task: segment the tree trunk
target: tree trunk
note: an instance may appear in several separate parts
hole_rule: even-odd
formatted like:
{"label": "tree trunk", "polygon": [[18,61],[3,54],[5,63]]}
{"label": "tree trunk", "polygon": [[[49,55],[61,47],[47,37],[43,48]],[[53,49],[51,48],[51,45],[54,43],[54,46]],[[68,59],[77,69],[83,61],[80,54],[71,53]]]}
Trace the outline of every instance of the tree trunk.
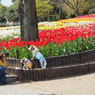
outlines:
{"label": "tree trunk", "polygon": [[21,34],[21,40],[24,41],[32,41],[30,40],[36,41],[34,40],[38,39],[38,31],[37,20],[36,11],[36,7],[35,0],[19,0],[19,5],[18,12],[20,16],[20,22],[21,26],[20,24]]}

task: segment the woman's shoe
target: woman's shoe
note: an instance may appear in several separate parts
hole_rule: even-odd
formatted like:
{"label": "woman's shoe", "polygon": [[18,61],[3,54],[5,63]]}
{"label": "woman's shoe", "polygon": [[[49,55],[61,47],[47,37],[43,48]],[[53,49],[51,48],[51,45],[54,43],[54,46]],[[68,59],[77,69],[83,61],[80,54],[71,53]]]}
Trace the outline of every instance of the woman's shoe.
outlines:
{"label": "woman's shoe", "polygon": [[0,83],[0,85],[4,85],[4,83]]}
{"label": "woman's shoe", "polygon": [[8,84],[6,82],[4,83],[0,83],[0,85]]}

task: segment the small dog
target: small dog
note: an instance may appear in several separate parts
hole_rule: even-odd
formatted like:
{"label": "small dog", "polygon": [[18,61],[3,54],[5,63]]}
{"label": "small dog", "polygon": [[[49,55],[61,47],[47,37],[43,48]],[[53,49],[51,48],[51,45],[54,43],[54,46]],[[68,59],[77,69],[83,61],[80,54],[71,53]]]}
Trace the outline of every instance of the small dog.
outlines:
{"label": "small dog", "polygon": [[28,69],[26,70],[31,69],[32,69],[33,65],[33,64],[29,59],[25,58],[23,58],[23,60],[22,58],[20,62],[24,65],[23,66],[22,68],[24,69]]}
{"label": "small dog", "polygon": [[42,69],[45,69],[47,64],[45,57],[41,54],[36,46],[32,45],[28,48],[31,52],[32,50],[32,55],[33,53],[32,57],[38,59],[40,63]]}

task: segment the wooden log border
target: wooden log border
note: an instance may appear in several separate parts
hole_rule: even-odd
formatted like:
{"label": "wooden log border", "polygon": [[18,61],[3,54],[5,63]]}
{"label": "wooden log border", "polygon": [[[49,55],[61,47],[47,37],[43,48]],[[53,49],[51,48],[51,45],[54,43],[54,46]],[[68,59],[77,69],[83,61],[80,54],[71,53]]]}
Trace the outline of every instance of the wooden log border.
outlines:
{"label": "wooden log border", "polygon": [[95,72],[95,49],[87,51],[86,51],[74,54],[67,55],[63,56],[50,57],[46,58],[47,62],[47,68],[45,69],[40,69],[39,61],[37,60],[32,61],[35,62],[38,68],[39,69],[33,68],[35,69],[29,70],[15,69],[15,67],[20,67],[21,69],[22,65],[20,62],[20,59],[10,58],[8,58],[6,59],[7,65],[6,73],[11,74],[19,75],[18,76],[18,80],[22,81],[27,80],[37,81],[48,80],[57,78],[70,76],[74,75],[87,74],[85,73]]}
{"label": "wooden log border", "polygon": [[37,81],[48,80],[57,78],[61,78],[74,75],[86,74],[87,73],[95,72],[95,62],[88,62],[90,63],[80,64],[72,65],[57,67],[43,69],[39,69],[25,70],[12,68],[8,67],[6,70],[7,73],[10,74],[14,74],[18,76],[18,80],[21,81],[28,80]]}

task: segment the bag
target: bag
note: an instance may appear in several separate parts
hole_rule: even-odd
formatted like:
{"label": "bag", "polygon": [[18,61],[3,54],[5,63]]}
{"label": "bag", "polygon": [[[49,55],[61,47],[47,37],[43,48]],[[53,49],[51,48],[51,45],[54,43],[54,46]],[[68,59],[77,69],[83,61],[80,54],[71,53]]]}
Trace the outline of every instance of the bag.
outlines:
{"label": "bag", "polygon": [[6,58],[3,58],[3,60],[0,59],[0,66],[3,66],[5,69],[7,67],[6,60]]}

